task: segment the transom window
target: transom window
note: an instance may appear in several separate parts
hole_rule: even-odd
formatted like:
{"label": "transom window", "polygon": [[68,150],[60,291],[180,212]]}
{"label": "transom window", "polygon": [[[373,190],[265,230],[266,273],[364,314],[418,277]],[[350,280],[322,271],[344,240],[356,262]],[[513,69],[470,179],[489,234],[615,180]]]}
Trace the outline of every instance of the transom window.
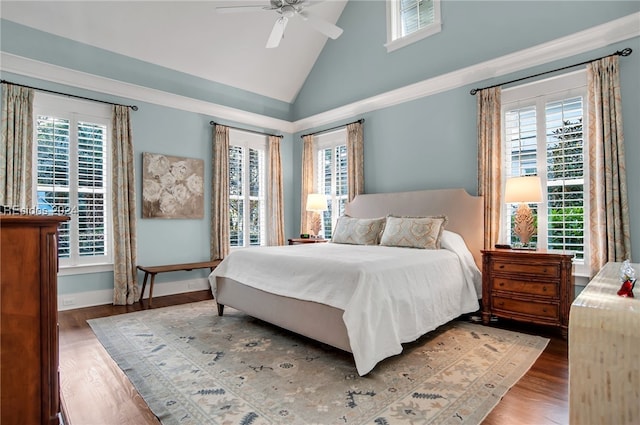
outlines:
{"label": "transom window", "polygon": [[266,167],[265,162],[267,146],[267,136],[231,129],[229,133],[229,163],[230,247],[266,245]]}
{"label": "transom window", "polygon": [[347,164],[348,166],[346,139],[346,129],[341,129],[336,131],[316,136],[316,165],[315,169],[316,175],[317,193],[325,194],[327,198],[328,210],[322,213],[322,223],[321,236],[331,238],[333,228],[337,220],[344,212],[348,197]]}
{"label": "transom window", "polygon": [[441,31],[440,0],[387,0],[387,41],[386,45],[388,53],[392,51],[410,44]]}
{"label": "transom window", "polygon": [[[531,205],[537,224],[538,234],[531,239],[540,247],[572,253],[577,268],[585,267],[588,260],[588,204],[586,196],[588,189],[587,149],[588,143],[585,130],[586,108],[586,72],[579,72],[503,91],[504,178],[519,176],[536,175],[541,177],[544,203]],[[515,243],[517,237],[512,234],[513,218],[517,205],[507,205],[503,231],[510,243]]]}
{"label": "transom window", "polygon": [[109,124],[112,116],[109,106],[37,93],[34,100],[35,139],[34,144],[34,178],[37,194],[37,209],[42,212],[69,215],[71,220],[59,225],[59,236],[58,251],[61,269],[79,266],[112,264],[111,207],[109,185],[109,162],[108,147],[110,143]]}

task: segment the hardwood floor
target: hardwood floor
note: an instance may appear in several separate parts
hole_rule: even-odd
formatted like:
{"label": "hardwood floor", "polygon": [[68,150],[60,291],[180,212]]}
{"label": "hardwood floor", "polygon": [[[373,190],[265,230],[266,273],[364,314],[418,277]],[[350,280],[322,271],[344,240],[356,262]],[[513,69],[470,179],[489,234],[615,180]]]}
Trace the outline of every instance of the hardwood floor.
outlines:
{"label": "hardwood floor", "polygon": [[[137,311],[147,308],[146,300],[143,305],[137,303],[132,306],[101,306],[59,312],[60,334],[60,374],[62,407],[65,417],[65,425],[134,425],[160,424],[123,373],[113,361],[96,338],[86,320]],[[527,373],[504,397],[483,423],[487,425],[535,425],[568,423],[568,358],[567,343],[555,330],[502,321],[497,326],[518,331],[537,334],[550,338],[550,343],[534,365]],[[211,293],[207,290],[183,294],[154,298],[153,304],[155,308],[211,299]]]}

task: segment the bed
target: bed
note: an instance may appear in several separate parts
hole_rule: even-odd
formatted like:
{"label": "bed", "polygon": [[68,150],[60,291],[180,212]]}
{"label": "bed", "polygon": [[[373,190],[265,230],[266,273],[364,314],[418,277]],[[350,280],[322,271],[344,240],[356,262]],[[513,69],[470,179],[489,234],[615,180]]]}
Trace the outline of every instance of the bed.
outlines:
{"label": "bed", "polygon": [[419,249],[391,246],[332,243],[248,248],[233,251],[209,276],[212,292],[218,305],[218,314],[222,315],[226,305],[273,324],[352,353],[358,373],[364,375],[370,372],[378,362],[402,351],[402,343],[409,342],[461,315],[478,310],[481,284],[480,272],[484,222],[482,198],[469,195],[464,189],[432,190],[359,195],[346,206],[346,216],[365,220],[390,216],[405,217],[447,216],[446,225],[440,241],[442,249]]}

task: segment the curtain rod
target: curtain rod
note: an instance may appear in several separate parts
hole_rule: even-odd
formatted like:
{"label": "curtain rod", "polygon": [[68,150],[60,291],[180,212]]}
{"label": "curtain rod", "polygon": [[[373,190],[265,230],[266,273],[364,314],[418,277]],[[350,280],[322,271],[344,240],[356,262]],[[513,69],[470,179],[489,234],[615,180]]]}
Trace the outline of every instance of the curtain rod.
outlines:
{"label": "curtain rod", "polygon": [[588,64],[595,61],[608,57],[613,56],[629,56],[632,52],[632,48],[626,48],[622,50],[609,55],[575,64],[571,65],[548,71],[543,72],[529,76],[516,79],[510,81],[489,86],[482,88],[475,88],[470,91],[470,95],[474,95],[479,91],[486,89],[492,88],[513,83],[543,75],[555,72],[560,71],[579,66]]}
{"label": "curtain rod", "polygon": [[[266,133],[258,131],[231,126],[226,125],[224,126],[234,129],[238,130],[255,134],[263,135],[268,136],[272,136],[276,137],[283,138],[283,135],[278,135]],[[225,124],[219,124],[212,120],[211,122],[210,120],[210,125],[214,126],[217,125],[223,125]]]}
{"label": "curtain rod", "polygon": [[0,80],[0,83],[4,83],[11,84],[17,86],[31,89],[49,93],[54,94],[61,95],[74,98],[112,105],[125,106],[132,109],[133,111],[137,111],[138,107],[134,105],[124,105],[112,102],[96,99],[86,97],[72,94],[55,91],[21,84],[15,83],[5,80]]}
{"label": "curtain rod", "polygon": [[364,118],[363,118],[356,121],[349,123],[341,125],[326,129],[316,132],[303,135],[300,137],[305,137],[311,135],[316,135],[328,132],[348,126],[349,124],[360,123],[364,123]]}

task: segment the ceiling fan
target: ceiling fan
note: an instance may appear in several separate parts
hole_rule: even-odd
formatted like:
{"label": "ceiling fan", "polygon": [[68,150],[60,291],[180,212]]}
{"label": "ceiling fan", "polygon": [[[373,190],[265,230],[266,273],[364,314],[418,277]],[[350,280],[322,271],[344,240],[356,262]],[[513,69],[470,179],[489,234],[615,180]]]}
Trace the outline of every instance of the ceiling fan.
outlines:
{"label": "ceiling fan", "polygon": [[270,0],[270,6],[256,5],[232,6],[224,6],[216,7],[216,12],[221,13],[252,12],[257,10],[274,11],[280,15],[274,25],[266,44],[266,48],[274,48],[279,46],[280,42],[284,36],[284,32],[289,19],[297,16],[307,23],[313,28],[323,34],[333,39],[337,39],[342,34],[343,30],[335,25],[304,10],[309,5],[309,0]]}

